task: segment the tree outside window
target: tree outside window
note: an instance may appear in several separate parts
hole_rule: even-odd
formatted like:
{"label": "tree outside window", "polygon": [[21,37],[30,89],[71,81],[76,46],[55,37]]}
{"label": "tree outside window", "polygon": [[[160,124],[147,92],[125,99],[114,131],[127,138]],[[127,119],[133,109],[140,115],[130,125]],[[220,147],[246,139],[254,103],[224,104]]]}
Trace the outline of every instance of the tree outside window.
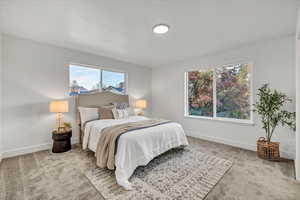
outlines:
{"label": "tree outside window", "polygon": [[205,69],[197,71],[191,71],[186,73],[186,85],[187,89],[186,100],[187,103],[186,108],[186,114],[189,116],[230,119],[247,120],[251,120],[251,64],[234,64],[213,68]]}

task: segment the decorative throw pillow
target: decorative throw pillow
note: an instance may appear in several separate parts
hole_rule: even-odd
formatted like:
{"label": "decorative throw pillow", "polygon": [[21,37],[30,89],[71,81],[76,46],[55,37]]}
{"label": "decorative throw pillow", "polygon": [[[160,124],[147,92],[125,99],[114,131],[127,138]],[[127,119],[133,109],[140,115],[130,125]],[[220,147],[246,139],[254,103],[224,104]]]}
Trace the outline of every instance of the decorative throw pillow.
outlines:
{"label": "decorative throw pillow", "polygon": [[119,117],[117,109],[114,107],[112,110],[113,115],[114,119],[119,119]]}
{"label": "decorative throw pillow", "polygon": [[112,105],[108,106],[103,106],[99,107],[99,118],[102,119],[115,119],[114,116],[114,115],[112,111],[115,107]]}
{"label": "decorative throw pillow", "polygon": [[127,109],[122,109],[118,110],[119,117],[120,115],[122,119],[130,117],[129,116],[129,114]]}
{"label": "decorative throw pillow", "polygon": [[125,109],[129,107],[129,106],[128,102],[113,102],[112,105],[113,105],[118,109]]}
{"label": "decorative throw pillow", "polygon": [[85,123],[90,121],[99,119],[99,117],[98,108],[81,107],[78,107],[80,115],[81,126],[82,124],[82,127]]}
{"label": "decorative throw pillow", "polygon": [[112,111],[115,119],[121,119],[128,118],[129,116],[128,110],[126,109],[118,109],[114,108]]}

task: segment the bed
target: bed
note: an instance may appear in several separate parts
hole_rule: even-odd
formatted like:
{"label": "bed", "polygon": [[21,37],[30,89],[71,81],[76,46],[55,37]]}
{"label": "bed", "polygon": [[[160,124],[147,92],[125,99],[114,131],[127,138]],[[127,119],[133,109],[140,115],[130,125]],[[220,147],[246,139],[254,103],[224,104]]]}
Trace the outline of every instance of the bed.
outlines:
{"label": "bed", "polygon": [[[129,190],[133,188],[128,180],[138,166],[145,166],[155,157],[173,148],[180,147],[188,145],[187,138],[181,125],[174,122],[170,122],[155,126],[132,131],[122,134],[119,138],[117,144],[117,150],[115,154],[115,175],[118,184]],[[103,129],[116,125],[132,122],[147,120],[149,118],[142,116],[131,116],[124,119],[112,119],[94,120],[86,123],[84,127],[80,126],[80,139],[83,149],[96,152],[97,148],[97,145]],[[120,95],[106,92],[91,94],[77,96],[76,107],[83,106],[87,107],[92,106],[102,106],[114,102],[129,102],[129,99],[127,95]]]}

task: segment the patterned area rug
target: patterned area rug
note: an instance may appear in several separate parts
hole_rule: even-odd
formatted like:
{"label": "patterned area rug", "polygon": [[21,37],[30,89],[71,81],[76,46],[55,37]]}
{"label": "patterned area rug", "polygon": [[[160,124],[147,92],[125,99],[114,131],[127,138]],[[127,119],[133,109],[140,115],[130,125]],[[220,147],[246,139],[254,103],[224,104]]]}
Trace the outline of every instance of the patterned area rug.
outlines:
{"label": "patterned area rug", "polygon": [[216,157],[207,155],[187,147],[184,149],[173,149],[152,160],[147,166],[138,168],[134,173],[130,180],[133,184],[134,190],[128,191],[117,185],[114,172],[108,170],[96,168],[87,172],[86,175],[94,186],[105,199],[121,200],[148,199],[187,199],[191,200],[195,199],[199,200],[204,199],[207,195],[231,167],[233,162]]}

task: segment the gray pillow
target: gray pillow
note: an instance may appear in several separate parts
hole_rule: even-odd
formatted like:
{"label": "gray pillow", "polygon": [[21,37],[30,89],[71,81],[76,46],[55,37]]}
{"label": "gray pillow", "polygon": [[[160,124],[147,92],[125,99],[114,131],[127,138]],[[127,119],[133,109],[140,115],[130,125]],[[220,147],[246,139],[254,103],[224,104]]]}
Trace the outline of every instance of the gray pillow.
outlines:
{"label": "gray pillow", "polygon": [[129,106],[128,102],[113,102],[112,105],[113,105],[117,108],[115,109],[125,109],[129,108]]}

